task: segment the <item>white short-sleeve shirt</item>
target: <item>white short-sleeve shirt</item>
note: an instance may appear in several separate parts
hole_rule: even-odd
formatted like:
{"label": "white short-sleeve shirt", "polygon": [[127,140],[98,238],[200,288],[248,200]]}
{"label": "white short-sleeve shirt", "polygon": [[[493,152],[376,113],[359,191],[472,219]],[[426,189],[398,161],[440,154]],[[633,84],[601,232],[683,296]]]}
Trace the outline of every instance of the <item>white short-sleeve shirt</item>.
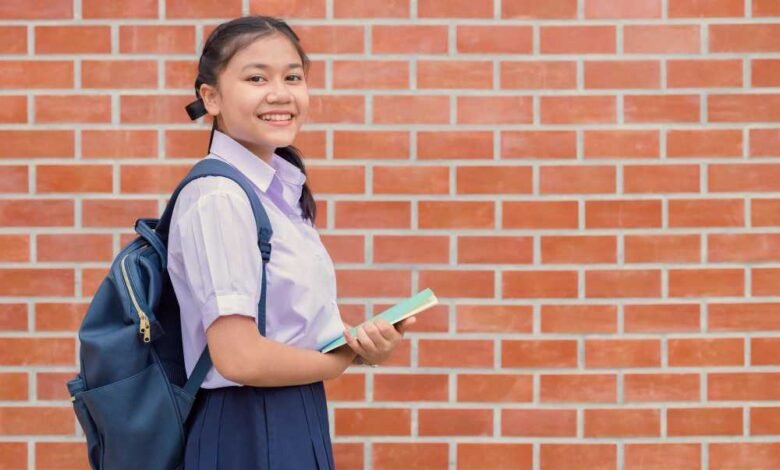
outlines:
{"label": "white short-sleeve shirt", "polygon": [[[248,198],[239,185],[224,177],[208,176],[191,181],[180,193],[172,215],[168,244],[168,270],[180,307],[185,367],[189,376],[207,343],[206,330],[219,316],[235,314],[257,318],[262,279],[261,272],[262,261],[257,241],[257,228]],[[334,265],[315,227],[301,217],[300,196],[306,177],[297,167],[274,153],[271,166],[228,135],[215,130],[208,158],[217,158],[234,166],[250,180],[267,214],[273,230],[271,260],[266,266],[266,337],[285,344],[314,350],[345,330],[338,307]],[[225,379],[213,366],[201,387],[208,388],[241,385]]]}

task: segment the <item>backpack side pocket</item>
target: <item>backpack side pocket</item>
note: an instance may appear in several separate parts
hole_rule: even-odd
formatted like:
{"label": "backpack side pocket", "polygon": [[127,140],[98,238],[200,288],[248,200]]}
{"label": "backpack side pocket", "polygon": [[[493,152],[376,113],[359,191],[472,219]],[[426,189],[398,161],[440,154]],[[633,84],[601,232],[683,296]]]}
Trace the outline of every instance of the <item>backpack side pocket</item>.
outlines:
{"label": "backpack side pocket", "polygon": [[88,457],[90,465],[93,470],[101,470],[102,460],[102,443],[94,422],[83,400],[82,394],[84,390],[84,382],[82,377],[79,375],[73,379],[66,383],[70,394],[76,417],[86,437]]}

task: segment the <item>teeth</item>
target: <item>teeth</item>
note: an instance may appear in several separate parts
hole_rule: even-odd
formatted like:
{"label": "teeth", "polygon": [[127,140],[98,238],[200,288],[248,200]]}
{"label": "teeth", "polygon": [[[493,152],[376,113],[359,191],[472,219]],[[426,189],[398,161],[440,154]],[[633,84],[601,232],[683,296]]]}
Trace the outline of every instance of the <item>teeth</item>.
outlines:
{"label": "teeth", "polygon": [[293,117],[292,116],[291,114],[267,114],[260,116],[261,119],[269,121],[280,121],[289,120]]}

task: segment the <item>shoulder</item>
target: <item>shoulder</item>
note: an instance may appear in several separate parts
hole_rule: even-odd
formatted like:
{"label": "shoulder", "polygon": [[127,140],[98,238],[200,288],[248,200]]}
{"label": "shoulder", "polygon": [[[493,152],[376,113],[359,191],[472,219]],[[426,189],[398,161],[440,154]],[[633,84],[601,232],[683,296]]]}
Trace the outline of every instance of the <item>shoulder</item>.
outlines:
{"label": "shoulder", "polygon": [[172,218],[176,220],[192,210],[201,211],[211,211],[215,217],[219,216],[220,211],[226,208],[241,212],[248,211],[251,216],[251,206],[248,196],[239,184],[229,178],[221,176],[205,176],[189,182],[180,192],[174,207]]}

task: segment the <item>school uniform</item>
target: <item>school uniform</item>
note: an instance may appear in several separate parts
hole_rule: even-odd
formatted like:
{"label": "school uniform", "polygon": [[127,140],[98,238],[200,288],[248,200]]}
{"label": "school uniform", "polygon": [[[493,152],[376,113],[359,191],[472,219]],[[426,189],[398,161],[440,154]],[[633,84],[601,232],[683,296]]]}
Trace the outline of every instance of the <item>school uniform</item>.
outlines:
{"label": "school uniform", "polygon": [[[219,316],[237,314],[257,319],[262,279],[262,267],[255,222],[247,196],[235,182],[224,177],[210,176],[194,180],[181,191],[172,215],[168,246],[168,271],[180,305],[183,348],[188,377],[206,344],[206,330]],[[307,385],[280,387],[250,387],[231,382],[212,367],[204,381],[188,421],[184,470],[311,469],[330,470],[334,468],[325,393],[322,381]],[[299,200],[306,176],[296,167],[274,153],[271,166],[228,135],[215,130],[208,158],[222,159],[246,175],[263,205],[273,229],[271,260],[266,266],[266,337],[292,346],[316,350],[318,345],[342,333],[343,325],[336,300],[337,291],[334,265],[314,226],[303,219]]]}

